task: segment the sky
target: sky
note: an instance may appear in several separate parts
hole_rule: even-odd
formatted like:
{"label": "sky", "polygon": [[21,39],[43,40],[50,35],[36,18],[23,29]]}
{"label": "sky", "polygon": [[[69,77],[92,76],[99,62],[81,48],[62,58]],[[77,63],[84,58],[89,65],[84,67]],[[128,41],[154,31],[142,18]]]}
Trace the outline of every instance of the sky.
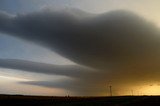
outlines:
{"label": "sky", "polygon": [[160,24],[160,6],[159,8],[160,1],[158,0],[150,1],[152,0],[13,0],[0,0],[0,86],[1,84],[0,93],[5,94],[47,95],[56,95],[61,96],[68,95],[109,95],[109,91],[108,86],[112,85],[114,95],[130,95],[134,92],[135,95],[160,95],[159,86],[160,85],[159,81],[160,69],[159,65],[160,57],[159,50],[160,34],[159,30]]}

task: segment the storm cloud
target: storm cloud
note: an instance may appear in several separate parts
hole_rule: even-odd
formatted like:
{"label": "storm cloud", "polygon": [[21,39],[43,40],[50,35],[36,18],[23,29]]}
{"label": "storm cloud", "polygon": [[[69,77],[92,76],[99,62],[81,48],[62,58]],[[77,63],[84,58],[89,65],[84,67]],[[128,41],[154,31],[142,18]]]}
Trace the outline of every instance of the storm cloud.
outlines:
{"label": "storm cloud", "polygon": [[[84,73],[88,71],[86,71],[78,74],[79,80],[75,80],[74,84],[68,84],[70,87],[75,84],[78,84],[80,88],[81,88],[83,85],[84,89],[75,89],[74,90],[83,94],[89,94],[92,92],[93,96],[97,92],[103,91],[103,88],[107,81],[110,81],[116,85],[121,85],[121,82],[125,81],[126,85],[131,83],[136,84],[137,82],[145,80],[145,81],[154,80],[159,81],[160,57],[160,33],[159,29],[155,25],[134,13],[122,10],[112,11],[107,13],[95,15],[96,14],[91,14],[78,10],[78,12],[71,11],[47,11],[45,10],[40,12],[32,12],[34,13],[13,16],[6,13],[0,13],[0,32],[9,34],[9,35],[17,37],[30,42],[34,42],[49,49],[50,49],[80,65],[88,66],[96,70],[96,73]],[[43,64],[39,65],[32,62],[26,62],[23,66],[20,62],[14,63],[17,65],[11,66],[10,62],[2,60],[6,64],[0,63],[1,67],[5,67],[7,68],[11,67],[13,68],[31,71],[41,68],[45,70],[43,72],[70,76],[72,77],[76,76],[74,69],[69,71],[61,70],[61,67],[56,68],[58,71],[51,71],[50,68],[52,65]],[[47,83],[47,85],[42,81],[38,82],[28,82],[28,84],[42,85],[50,86],[48,85],[54,86],[54,84]],[[100,89],[95,88],[93,93],[90,88],[91,87],[90,83],[94,83],[94,87],[98,86]],[[25,65],[29,63],[28,68]],[[37,70],[37,71],[42,72],[43,70]],[[81,67],[78,68],[81,70]]]}

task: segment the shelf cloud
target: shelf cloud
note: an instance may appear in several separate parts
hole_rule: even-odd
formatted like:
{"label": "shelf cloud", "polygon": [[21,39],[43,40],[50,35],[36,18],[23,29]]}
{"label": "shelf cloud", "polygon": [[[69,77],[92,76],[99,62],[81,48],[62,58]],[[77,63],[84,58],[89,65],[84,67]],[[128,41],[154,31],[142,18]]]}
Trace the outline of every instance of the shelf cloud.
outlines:
{"label": "shelf cloud", "polygon": [[[93,89],[92,94],[101,90],[104,89],[103,87],[107,81],[111,81],[117,85],[121,85],[121,82],[126,81],[126,85],[132,83],[136,83],[143,80],[160,80],[158,76],[160,75],[159,68],[160,70],[160,33],[159,29],[155,25],[134,13],[127,11],[123,10],[111,11],[107,13],[101,14],[90,14],[79,10],[73,11],[72,9],[69,11],[59,11],[43,10],[43,11],[17,15],[13,16],[3,12],[0,13],[0,32],[9,34],[9,35],[17,37],[30,42],[33,42],[52,50],[65,57],[73,61],[79,65],[90,67],[97,71],[86,71],[88,70],[78,66],[76,68],[76,70],[74,66],[57,66],[46,64],[39,63],[35,63],[30,61],[8,60],[0,60],[0,65],[1,67],[17,69],[26,70],[41,73],[64,75],[69,76],[74,78],[74,83],[66,85],[67,87],[74,88],[73,85],[77,84],[82,89],[75,88],[74,90],[83,94],[89,93],[90,87],[94,81],[94,86],[93,88],[98,86],[101,89]],[[46,86],[54,86],[54,84],[49,82],[42,81],[38,82],[23,82],[27,84],[32,84]],[[77,79],[74,77],[79,77]],[[65,67],[69,67],[69,69]],[[59,87],[63,87],[62,85]]]}

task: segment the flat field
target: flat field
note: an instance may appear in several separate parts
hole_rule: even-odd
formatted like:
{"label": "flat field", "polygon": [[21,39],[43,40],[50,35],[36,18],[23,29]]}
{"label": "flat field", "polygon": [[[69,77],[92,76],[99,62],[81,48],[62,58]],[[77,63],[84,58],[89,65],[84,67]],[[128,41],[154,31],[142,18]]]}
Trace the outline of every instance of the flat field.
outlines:
{"label": "flat field", "polygon": [[47,96],[32,96],[14,95],[0,95],[0,106],[36,106],[160,106],[160,96],[122,96],[104,97],[65,97]]}

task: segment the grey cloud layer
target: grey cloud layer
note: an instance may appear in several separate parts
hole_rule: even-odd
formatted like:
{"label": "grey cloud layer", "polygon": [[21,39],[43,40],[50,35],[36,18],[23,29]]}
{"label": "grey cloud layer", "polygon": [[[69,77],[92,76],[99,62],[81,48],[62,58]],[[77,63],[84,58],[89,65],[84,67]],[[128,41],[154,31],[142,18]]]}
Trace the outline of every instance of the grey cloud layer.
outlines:
{"label": "grey cloud layer", "polygon": [[[59,12],[51,11],[36,12],[24,15],[11,16],[7,14],[0,13],[0,32],[7,33],[10,35],[39,44],[46,47],[75,62],[79,64],[91,67],[98,70],[96,73],[87,73],[83,72],[78,75],[81,80],[75,80],[73,84],[79,84],[79,86],[85,86],[83,90],[77,89],[76,91],[82,94],[88,94],[86,93],[90,88],[90,84],[94,83],[101,89],[94,89],[92,93],[102,91],[103,87],[107,81],[111,81],[115,83],[115,85],[121,85],[121,82],[125,81],[127,87],[127,84],[132,83],[134,84],[139,81],[146,80],[154,80],[159,81],[160,57],[160,32],[158,28],[149,22],[133,13],[125,11],[113,11],[106,13],[98,15],[87,15],[87,13],[80,11],[77,14],[71,11],[63,11]],[[25,64],[29,64],[28,68],[20,63],[14,63],[16,64],[13,68],[20,69],[24,70],[24,69],[33,71],[40,66],[35,64],[31,69],[33,62],[25,62]],[[65,75],[73,77],[75,76],[74,70],[61,73],[62,69],[61,71],[53,71],[54,74],[58,74]],[[41,64],[40,67],[47,73],[51,73],[50,68],[48,72],[47,71],[50,66]],[[1,63],[3,67],[9,68],[10,62],[7,60],[5,64]],[[41,82],[37,82],[37,85],[45,85],[43,81]],[[36,84],[36,82],[28,82],[28,84]],[[43,70],[38,71],[43,73]],[[49,85],[54,86],[54,83]],[[62,68],[59,67],[58,70]]]}
{"label": "grey cloud layer", "polygon": [[124,11],[115,11],[90,18],[82,19],[80,20],[76,18],[74,14],[70,14],[73,12],[58,12],[44,11],[42,12],[38,12],[25,15],[18,15],[14,17],[8,16],[9,15],[0,14],[0,31],[3,32],[8,33],[17,37],[27,40],[35,42],[47,47],[72,60],[80,64],[89,65],[96,68],[105,68],[107,64],[110,66],[118,62],[120,63],[124,60],[128,60],[130,58],[134,58],[142,54],[150,52],[154,49],[157,44],[159,45],[159,41],[157,35],[159,35],[159,31],[152,25],[134,14]]}
{"label": "grey cloud layer", "polygon": [[93,69],[77,65],[57,65],[42,63],[38,62],[34,62],[25,60],[9,59],[0,59],[0,67],[12,69],[16,69],[25,71],[39,73],[48,74],[61,75],[70,77],[77,78],[84,76],[87,74],[88,74],[94,71]]}

